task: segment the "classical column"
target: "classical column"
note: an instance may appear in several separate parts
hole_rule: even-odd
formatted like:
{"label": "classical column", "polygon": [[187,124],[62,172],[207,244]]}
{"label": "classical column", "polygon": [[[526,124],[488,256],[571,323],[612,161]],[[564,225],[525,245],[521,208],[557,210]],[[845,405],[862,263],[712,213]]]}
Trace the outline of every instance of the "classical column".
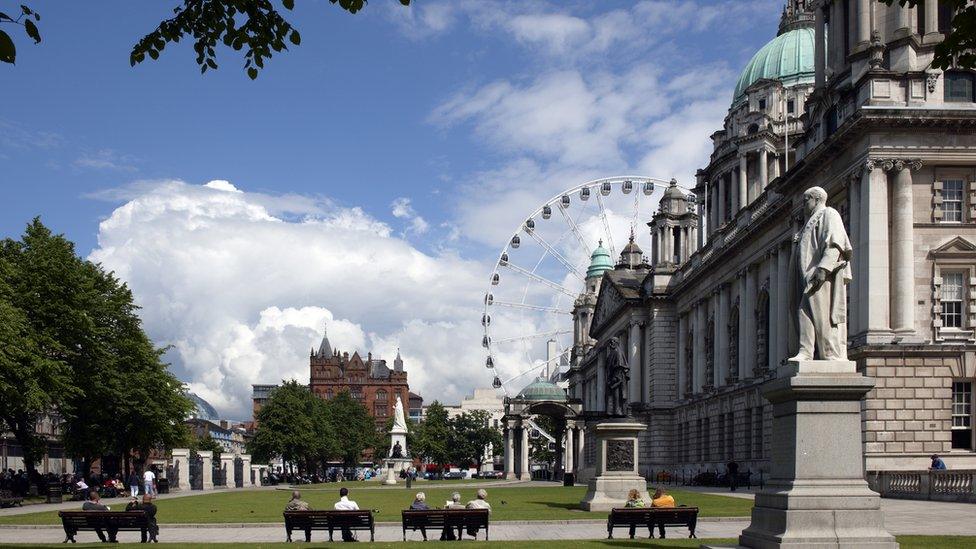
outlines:
{"label": "classical column", "polygon": [[576,463],[578,468],[581,469],[585,466],[584,458],[585,452],[585,438],[584,440],[585,432],[585,422],[577,428],[577,448]]}
{"label": "classical column", "polygon": [[861,229],[860,244],[861,269],[862,277],[860,287],[865,289],[868,295],[862,295],[857,304],[862,309],[861,319],[869,334],[889,333],[889,256],[888,233],[888,181],[881,161],[870,160],[863,172],[861,183],[860,216]]}
{"label": "classical column", "polygon": [[693,394],[700,392],[702,384],[702,376],[704,361],[704,324],[703,320],[704,314],[704,300],[701,300],[694,305],[693,314],[694,330],[693,334],[694,340],[694,348],[692,370],[692,388]]}
{"label": "classical column", "polygon": [[718,216],[719,220],[717,226],[724,224],[729,215],[729,211],[726,211],[728,187],[723,178],[719,178],[716,183],[718,194]]}
{"label": "classical column", "polygon": [[815,7],[815,35],[814,40],[815,52],[815,88],[820,88],[824,86],[825,82],[825,44],[826,40],[824,8],[821,6]]}
{"label": "classical column", "polygon": [[521,469],[520,472],[520,480],[526,480],[531,479],[531,472],[529,468],[529,429],[527,424],[523,423],[521,427],[521,437],[520,460]]}
{"label": "classical column", "polygon": [[[857,9],[857,27],[856,44],[860,46],[862,45],[866,46],[870,42],[871,10],[875,2],[872,0],[857,0],[856,11]],[[931,3],[934,6],[937,2],[927,2],[927,4]]]}
{"label": "classical column", "polygon": [[630,369],[629,402],[634,403],[639,402],[641,398],[642,370],[640,347],[640,323],[635,320],[631,320],[629,327],[629,332],[627,341],[628,345],[628,362]]}
{"label": "classical column", "polygon": [[714,182],[709,186],[711,187],[709,208],[710,206],[710,219],[711,225],[710,230],[710,234],[714,235],[721,222],[720,217],[719,186]]}
{"label": "classical column", "polygon": [[510,479],[515,479],[516,477],[514,466],[514,450],[513,446],[514,440],[514,427],[507,421],[504,431],[505,442],[504,451],[504,462],[505,478]]}
{"label": "classical column", "polygon": [[[930,0],[925,2],[925,25],[924,32],[926,36],[939,34],[938,27],[938,1]],[[918,30],[922,32],[923,28]]]}
{"label": "classical column", "polygon": [[761,187],[761,191],[765,190],[768,184],[768,154],[766,149],[764,146],[759,152],[759,182]]}
{"label": "classical column", "polygon": [[895,31],[895,35],[899,36],[911,34],[911,26],[913,10],[906,5],[903,7],[896,4],[890,8],[896,10],[897,16],[897,27]]}
{"label": "classical column", "polygon": [[715,325],[717,345],[717,352],[715,356],[715,369],[713,383],[714,387],[720,387],[725,385],[729,369],[729,338],[728,327],[730,307],[729,302],[730,297],[729,294],[731,289],[728,284],[721,283],[718,288],[718,313],[715,320]]}
{"label": "classical column", "polygon": [[739,325],[739,340],[738,344],[739,356],[739,379],[750,378],[752,369],[755,362],[754,356],[755,350],[755,319],[754,315],[756,292],[755,283],[751,273],[751,268],[748,266],[739,272],[740,280]]}
{"label": "classical column", "polygon": [[688,368],[686,352],[687,342],[688,314],[679,314],[678,322],[677,345],[677,375],[675,379],[676,393],[679,400],[685,397],[685,385],[684,381],[688,373]]}
{"label": "classical column", "polygon": [[769,333],[767,334],[768,360],[768,370],[775,373],[778,363],[778,351],[779,331],[786,326],[780,326],[777,320],[778,300],[779,276],[778,263],[777,259],[779,252],[778,245],[769,251],[767,256],[768,260],[767,262],[769,274]]}
{"label": "classical column", "polygon": [[789,357],[788,340],[789,308],[788,310],[789,296],[788,290],[789,282],[789,276],[788,272],[791,249],[788,245],[778,245],[777,263],[778,279],[779,283],[776,287],[775,320],[778,326],[776,346],[772,348],[776,351],[776,364],[779,364],[781,360]]}
{"label": "classical column", "polygon": [[[848,334],[852,336],[862,332],[860,309],[857,304],[861,296],[859,271],[861,267],[860,249],[856,249],[851,260],[851,268],[854,274],[849,286],[849,291],[851,307],[848,311],[849,317]],[[860,196],[859,173],[848,177],[848,213],[850,238],[853,246],[858,246],[860,237]]]}
{"label": "classical column", "polygon": [[740,207],[743,207],[755,199],[755,195],[750,195],[751,190],[748,184],[747,157],[746,153],[741,153],[738,157],[739,164],[738,169],[738,183],[740,191]]}
{"label": "classical column", "polygon": [[913,244],[913,199],[911,170],[921,168],[921,162],[917,160],[911,161],[896,160],[894,164],[894,179],[891,194],[890,256],[891,260],[891,328],[895,333],[904,334],[915,333],[914,253]]}
{"label": "classical column", "polygon": [[706,234],[704,224],[706,215],[703,204],[696,204],[695,206],[698,213],[696,236],[697,248],[703,248]]}
{"label": "classical column", "polygon": [[597,365],[596,386],[595,388],[596,396],[595,411],[606,411],[606,400],[604,394],[606,385],[605,364],[605,354],[602,348],[598,350]]}
{"label": "classical column", "polygon": [[773,153],[771,156],[772,164],[772,179],[775,180],[781,175],[780,170],[780,165],[777,154]]}
{"label": "classical column", "polygon": [[741,208],[740,191],[737,178],[737,170],[733,170],[729,172],[729,184],[732,197],[731,200],[731,206],[732,214],[730,217],[734,218],[735,216]]}
{"label": "classical column", "polygon": [[573,433],[573,428],[568,424],[565,430],[565,443],[564,458],[565,460],[564,473],[574,474],[574,456]]}

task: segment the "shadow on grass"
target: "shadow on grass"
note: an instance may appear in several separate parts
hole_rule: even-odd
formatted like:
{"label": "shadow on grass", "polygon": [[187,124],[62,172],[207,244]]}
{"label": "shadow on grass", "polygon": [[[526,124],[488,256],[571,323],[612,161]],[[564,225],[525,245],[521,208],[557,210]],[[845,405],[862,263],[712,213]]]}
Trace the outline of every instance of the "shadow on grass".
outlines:
{"label": "shadow on grass", "polygon": [[541,501],[528,501],[527,504],[542,505],[551,508],[555,508],[573,511],[577,511],[581,513],[587,513],[580,508],[578,502],[563,502]]}

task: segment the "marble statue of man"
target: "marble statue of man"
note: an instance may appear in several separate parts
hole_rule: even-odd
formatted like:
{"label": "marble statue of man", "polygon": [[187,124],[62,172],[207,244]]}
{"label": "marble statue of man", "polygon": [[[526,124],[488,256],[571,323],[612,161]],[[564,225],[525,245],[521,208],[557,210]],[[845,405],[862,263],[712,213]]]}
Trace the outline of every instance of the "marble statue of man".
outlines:
{"label": "marble statue of man", "polygon": [[796,355],[790,361],[823,360],[847,361],[846,298],[846,286],[852,279],[850,264],[853,251],[840,214],[834,209],[825,205],[827,194],[821,187],[812,187],[803,194],[803,207],[806,221],[801,231],[793,237],[793,247],[790,265],[789,288],[791,312],[790,333],[791,349],[796,349]]}
{"label": "marble statue of man", "polygon": [[606,411],[611,416],[622,417],[627,415],[627,392],[629,384],[629,366],[625,357],[618,338],[613,336],[608,343],[605,365],[607,378],[606,397]]}
{"label": "marble statue of man", "polygon": [[404,412],[403,405],[399,395],[396,395],[393,431],[407,432],[407,427]]}

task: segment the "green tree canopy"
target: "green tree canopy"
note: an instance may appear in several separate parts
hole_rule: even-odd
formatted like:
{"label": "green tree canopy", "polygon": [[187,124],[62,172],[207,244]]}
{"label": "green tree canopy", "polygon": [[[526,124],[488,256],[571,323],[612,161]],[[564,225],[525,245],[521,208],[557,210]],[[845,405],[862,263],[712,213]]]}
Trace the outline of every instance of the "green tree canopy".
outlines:
{"label": "green tree canopy", "polygon": [[316,408],[321,402],[308,388],[294,380],[290,380],[271,391],[268,400],[257,414],[258,427],[248,446],[249,451],[257,462],[280,458],[287,462],[303,464],[315,453],[315,449],[322,443],[316,440],[318,435],[332,436],[319,423],[324,422],[323,413]]}
{"label": "green tree canopy", "polygon": [[342,391],[327,401],[333,431],[337,440],[341,441],[338,457],[348,466],[357,465],[367,449],[377,448],[380,443],[374,419],[369,414],[365,406],[351,396],[348,391]]}
{"label": "green tree canopy", "polygon": [[414,444],[412,450],[413,455],[435,465],[440,469],[451,460],[450,447],[452,436],[452,431],[447,412],[443,405],[435,400],[430,405],[425,414],[424,420],[417,426]]}
{"label": "green tree canopy", "polygon": [[224,451],[223,446],[214,439],[212,437],[208,432],[201,437],[191,436],[189,447],[191,450],[196,452],[203,451],[209,451],[213,453],[213,461],[219,463],[221,453]]}
{"label": "green tree canopy", "polygon": [[484,410],[474,410],[455,417],[451,422],[452,431],[451,456],[451,461],[462,467],[475,464],[479,471],[487,458],[499,455],[503,447],[501,433],[491,425],[491,414]]}

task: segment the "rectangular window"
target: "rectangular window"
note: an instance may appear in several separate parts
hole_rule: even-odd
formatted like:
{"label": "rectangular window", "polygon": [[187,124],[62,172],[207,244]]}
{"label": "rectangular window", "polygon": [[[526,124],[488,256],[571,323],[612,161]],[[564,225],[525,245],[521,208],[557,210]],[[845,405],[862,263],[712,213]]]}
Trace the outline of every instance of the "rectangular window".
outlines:
{"label": "rectangular window", "polygon": [[789,99],[787,102],[787,113],[792,114],[795,112],[795,103],[793,99]]}
{"label": "rectangular window", "polygon": [[964,273],[960,272],[950,272],[942,274],[941,298],[941,306],[942,326],[945,328],[963,328],[962,317],[964,289],[963,285]]}
{"label": "rectangular window", "polygon": [[943,212],[943,221],[948,222],[963,222],[963,197],[964,181],[961,179],[948,179],[943,182],[943,189],[942,194],[943,202],[942,206]]}
{"label": "rectangular window", "polygon": [[753,413],[752,409],[744,409],[743,427],[744,425],[743,432],[744,437],[742,447],[745,451],[745,459],[753,459],[752,430],[752,419]]}
{"label": "rectangular window", "polygon": [[949,102],[974,102],[974,80],[972,75],[965,72],[950,71],[944,73],[944,101]]}
{"label": "rectangular window", "polygon": [[726,458],[730,460],[734,458],[734,413],[731,412],[726,415]]}
{"label": "rectangular window", "polygon": [[758,110],[761,111],[765,111],[766,109],[766,100],[767,99],[763,98],[758,100]]}
{"label": "rectangular window", "polygon": [[952,395],[953,399],[952,412],[952,449],[972,449],[972,432],[973,428],[972,419],[972,382],[954,382]]}

